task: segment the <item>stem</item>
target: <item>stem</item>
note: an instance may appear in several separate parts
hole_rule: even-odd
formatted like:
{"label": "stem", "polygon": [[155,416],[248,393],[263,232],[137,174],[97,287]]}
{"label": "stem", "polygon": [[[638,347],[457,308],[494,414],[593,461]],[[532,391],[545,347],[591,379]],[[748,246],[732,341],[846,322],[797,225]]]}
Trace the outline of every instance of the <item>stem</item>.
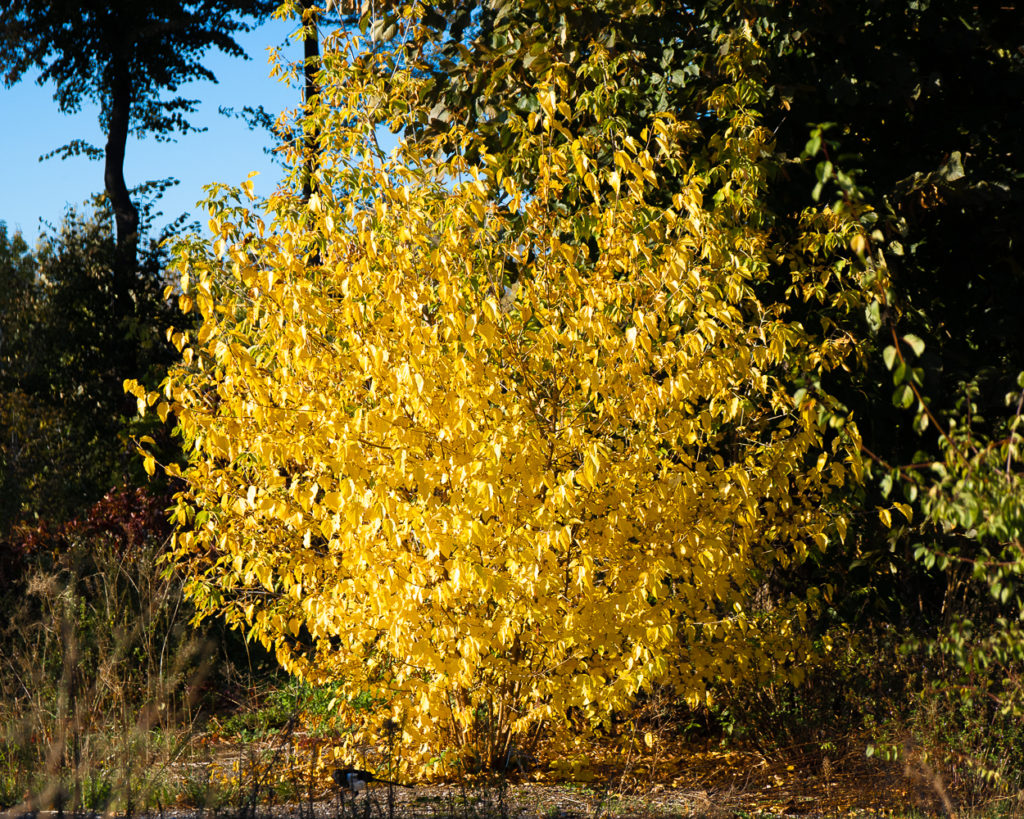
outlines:
{"label": "stem", "polygon": [[884,459],[876,454],[861,442],[859,445],[859,449],[869,457],[873,461],[887,470],[892,471],[893,469],[891,465]]}
{"label": "stem", "polygon": [[126,60],[115,56],[110,63],[109,114],[104,173],[105,190],[113,208],[115,220],[117,245],[119,257],[119,270],[115,271],[115,293],[119,298],[127,295],[127,281],[135,266],[138,241],[139,219],[138,210],[132,202],[124,177],[124,164],[126,145],[129,129],[133,91],[131,73]]}
{"label": "stem", "polygon": [[[317,11],[314,5],[314,0],[301,0],[304,55],[304,93],[305,117],[310,116],[318,94],[317,74],[320,66],[320,55],[317,19]],[[306,155],[302,196],[304,201],[308,201],[312,193],[312,183],[318,157],[319,131],[315,129],[305,137],[305,151]]]}
{"label": "stem", "polygon": [[[909,385],[923,410],[926,415],[960,460],[967,466],[970,465],[964,455],[952,440],[944,428],[928,407],[916,385],[911,378]],[[907,364],[902,352],[899,339],[896,333],[895,326],[890,325],[890,329],[896,352],[899,357],[901,363]]]}

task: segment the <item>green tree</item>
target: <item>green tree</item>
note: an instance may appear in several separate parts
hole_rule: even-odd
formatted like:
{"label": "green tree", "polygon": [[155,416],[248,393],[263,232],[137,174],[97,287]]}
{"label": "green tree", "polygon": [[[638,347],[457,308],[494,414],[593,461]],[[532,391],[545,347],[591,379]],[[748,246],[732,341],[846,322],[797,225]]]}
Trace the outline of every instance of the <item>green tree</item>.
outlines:
{"label": "green tree", "polygon": [[252,28],[248,20],[268,14],[276,4],[270,0],[204,0],[200,2],[165,0],[144,3],[50,0],[4,0],[0,5],[0,58],[7,87],[37,68],[41,85],[52,81],[56,88],[54,97],[63,112],[76,112],[87,98],[100,105],[100,123],[108,138],[103,150],[77,139],[55,152],[65,156],[81,153],[104,160],[104,188],[113,208],[119,252],[123,258],[117,269],[114,296],[127,299],[139,238],[139,213],[123,174],[127,136],[152,134],[162,140],[191,129],[187,116],[195,110],[196,101],[177,96],[163,98],[164,92],[175,93],[182,84],[198,79],[216,80],[200,59],[210,47],[235,56],[246,57],[234,37]]}
{"label": "green tree", "polygon": [[22,518],[44,517],[52,521],[64,520],[80,507],[99,499],[111,488],[141,480],[130,435],[143,433],[133,420],[131,401],[126,401],[121,386],[125,376],[156,384],[157,372],[168,363],[170,350],[162,329],[173,319],[163,297],[165,254],[155,244],[144,248],[128,291],[133,307],[128,315],[111,314],[117,248],[109,226],[110,210],[102,209],[88,219],[71,213],[57,233],[44,237],[33,254],[19,236],[0,235],[0,304],[3,332],[0,342],[0,399],[2,403],[0,454],[2,460],[0,526]]}
{"label": "green tree", "polygon": [[3,484],[0,499],[0,525],[6,525],[20,510],[21,493],[14,488],[25,481],[37,461],[32,451],[32,440],[26,423],[27,417],[24,397],[14,373],[19,372],[32,355],[31,332],[31,317],[37,313],[38,292],[35,279],[36,259],[19,232],[9,237],[6,224],[0,223],[0,349],[0,430],[0,464]]}
{"label": "green tree", "polygon": [[[1024,58],[1017,46],[1024,35],[1024,21],[1010,7],[970,2],[922,3],[900,2],[752,4],[758,11],[757,31],[776,56],[768,59],[776,110],[767,116],[783,151],[806,160],[793,168],[801,187],[823,197],[862,196],[873,205],[870,245],[864,250],[887,266],[892,290],[870,322],[878,338],[874,381],[857,383],[868,399],[849,398],[860,405],[864,438],[885,457],[909,461],[920,442],[910,433],[904,415],[884,408],[888,401],[881,350],[893,343],[892,333],[913,333],[926,341],[925,354],[916,362],[937,418],[954,410],[972,382],[986,397],[980,414],[998,417],[1005,376],[1024,368],[1024,271],[1013,251],[1024,239],[1024,199],[1019,190],[1024,113],[1016,102],[1024,96]],[[810,133],[807,123],[825,124]],[[787,195],[801,196],[791,185]]]}
{"label": "green tree", "polygon": [[[876,620],[894,625],[902,637],[926,641],[959,617],[991,607],[970,586],[965,562],[921,562],[919,545],[966,558],[972,548],[989,548],[935,522],[933,496],[923,491],[930,463],[945,463],[950,452],[963,451],[962,466],[973,458],[969,447],[950,446],[950,433],[970,429],[975,442],[1001,441],[1007,434],[1002,397],[1024,365],[1024,272],[1015,250],[1024,240],[1024,197],[1020,192],[1024,58],[1017,46],[1024,34],[1021,17],[1007,7],[956,1],[945,3],[896,2],[757,4],[755,30],[768,51],[774,110],[765,114],[784,152],[802,160],[786,165],[793,183],[776,190],[789,201],[804,201],[807,192],[826,201],[866,202],[864,263],[884,269],[887,283],[858,331],[871,364],[862,373],[826,382],[856,416],[874,482],[867,483],[847,560],[838,566],[827,558],[820,569],[842,590],[840,617],[858,628],[874,629]],[[890,510],[891,529],[880,526],[873,507],[907,504]],[[919,464],[920,480],[905,480],[907,464]]]}

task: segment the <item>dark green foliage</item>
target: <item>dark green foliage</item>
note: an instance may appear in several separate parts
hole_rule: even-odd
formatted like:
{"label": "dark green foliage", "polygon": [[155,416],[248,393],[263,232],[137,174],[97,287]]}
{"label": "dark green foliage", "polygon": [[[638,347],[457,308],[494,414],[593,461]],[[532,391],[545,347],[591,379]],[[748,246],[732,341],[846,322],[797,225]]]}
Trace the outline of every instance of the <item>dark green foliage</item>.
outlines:
{"label": "dark green foliage", "polygon": [[[868,315],[866,340],[874,345],[872,365],[863,378],[851,379],[844,394],[855,412],[878,479],[878,492],[868,492],[851,568],[863,580],[839,579],[868,606],[853,624],[881,616],[898,625],[921,665],[915,696],[915,733],[925,741],[957,751],[959,763],[990,783],[997,767],[1006,787],[1022,774],[1020,738],[1007,727],[1021,708],[1019,696],[1024,664],[1020,579],[1024,572],[1021,548],[1020,372],[1024,369],[1024,271],[1018,253],[1024,238],[1024,196],[1020,191],[1024,137],[1024,56],[1019,48],[1024,29],[1020,14],[1008,4],[879,2],[828,5],[804,3],[766,11],[763,30],[778,43],[777,88],[787,110],[778,120],[778,138],[798,149],[805,123],[829,123],[819,145],[809,144],[803,170],[808,186],[812,167],[826,183],[815,192],[828,198],[861,195],[876,208],[867,257],[886,265],[892,280],[879,311]],[[880,530],[872,506],[893,501],[908,502],[912,521],[893,511],[893,528]],[[835,184],[839,169],[854,177],[850,185]]]}
{"label": "dark green foliage", "polygon": [[145,249],[123,300],[115,298],[114,269],[117,251],[109,226],[109,216],[101,212],[89,220],[70,214],[58,233],[44,238],[36,252],[30,253],[18,235],[11,239],[0,232],[0,304],[4,336],[0,348],[0,526],[37,517],[59,522],[121,484],[139,485],[144,477],[130,437],[148,432],[135,417],[135,401],[123,395],[123,379],[133,376],[155,384],[172,354],[163,332],[176,318],[162,296],[164,255],[155,245]]}
{"label": "dark green foliage", "polygon": [[[790,168],[794,184],[780,192],[788,198],[805,196],[824,178],[819,197],[848,199],[852,189],[877,210],[868,255],[882,253],[894,284],[887,307],[869,318],[881,346],[892,344],[891,330],[914,333],[926,342],[924,357],[909,355],[937,416],[953,411],[972,384],[984,395],[983,415],[998,406],[1011,378],[1024,367],[1024,270],[1017,255],[1024,237],[1024,199],[1020,187],[1024,141],[1024,56],[1018,48],[1024,37],[1024,18],[1011,5],[968,2],[868,1],[828,3],[752,3],[756,31],[773,50],[770,78],[778,107],[767,115],[782,151],[795,160],[806,152],[807,160]],[[892,463],[907,463],[921,444],[909,430],[909,420],[890,405],[889,377],[877,359],[872,377],[848,394],[869,447]],[[808,141],[810,124],[825,123],[821,138]]]}
{"label": "dark green foliage", "polygon": [[[845,554],[822,554],[818,568],[836,584],[840,620],[864,634],[874,621],[894,624],[893,641],[909,653],[898,715],[866,724],[881,736],[897,734],[894,749],[916,739],[949,773],[949,782],[965,799],[1019,789],[1024,765],[1024,745],[1014,720],[1019,720],[1024,658],[1019,581],[1024,571],[1020,548],[1021,481],[1017,373],[1024,369],[1024,273],[1018,250],[1024,240],[1024,197],[1020,192],[1024,138],[1024,56],[1019,49],[1024,23],[1013,8],[965,2],[878,2],[822,4],[808,2],[765,7],[759,30],[776,45],[774,73],[780,104],[774,125],[780,147],[805,161],[793,165],[792,178],[828,201],[861,198],[872,205],[878,220],[866,222],[868,263],[885,265],[892,282],[861,332],[870,365],[864,373],[832,386],[855,412],[876,483],[868,486]],[[911,520],[892,510],[892,528],[880,527],[874,505],[905,501]],[[805,145],[807,123],[826,123]]]}

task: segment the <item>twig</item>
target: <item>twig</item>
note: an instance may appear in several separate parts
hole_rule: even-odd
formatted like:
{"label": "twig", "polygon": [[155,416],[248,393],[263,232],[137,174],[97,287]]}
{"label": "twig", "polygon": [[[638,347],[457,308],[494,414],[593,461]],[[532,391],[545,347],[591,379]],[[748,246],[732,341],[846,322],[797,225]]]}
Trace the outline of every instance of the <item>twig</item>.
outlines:
{"label": "twig", "polygon": [[[944,428],[928,407],[916,384],[910,379],[909,385],[925,414],[956,454],[959,459],[963,462],[965,466],[969,466],[969,462],[964,455],[952,440]],[[890,325],[890,329],[896,352],[902,364],[906,365],[906,361],[902,352],[899,339],[894,325]]]}
{"label": "twig", "polygon": [[[1013,439],[1016,433],[1016,424],[1011,431],[1008,448],[1005,471],[1007,480],[1010,478],[1011,468],[1012,444]],[[1024,404],[1024,390],[1022,390],[1019,398],[1015,415],[1015,419],[1019,422]]]}

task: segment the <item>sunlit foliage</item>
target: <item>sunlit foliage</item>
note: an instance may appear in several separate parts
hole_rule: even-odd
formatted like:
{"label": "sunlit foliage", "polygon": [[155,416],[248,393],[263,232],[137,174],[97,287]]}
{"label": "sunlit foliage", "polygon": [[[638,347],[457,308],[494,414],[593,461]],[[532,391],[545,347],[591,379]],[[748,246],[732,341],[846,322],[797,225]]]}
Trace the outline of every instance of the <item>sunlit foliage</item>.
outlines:
{"label": "sunlit foliage", "polygon": [[[176,557],[191,572],[190,594],[202,613],[220,614],[274,650],[284,667],[305,679],[339,685],[338,708],[357,724],[352,742],[372,741],[384,719],[398,720],[411,762],[454,750],[466,761],[495,766],[544,731],[601,725],[657,681],[700,703],[714,681],[802,675],[811,651],[804,620],[828,588],[792,599],[766,593],[766,578],[844,535],[843,487],[857,479],[856,430],[818,384],[822,372],[855,365],[855,341],[828,320],[801,325],[788,307],[812,302],[837,316],[862,307],[861,286],[848,261],[855,224],[826,207],[781,218],[763,204],[776,165],[771,133],[758,125],[757,45],[741,30],[708,45],[719,82],[697,121],[654,113],[638,141],[615,118],[617,73],[608,51],[594,45],[584,69],[605,81],[565,105],[575,74],[556,62],[536,81],[538,111],[508,115],[516,152],[497,158],[460,126],[406,140],[392,156],[380,151],[374,133],[382,122],[398,131],[415,118],[420,75],[359,40],[326,42],[320,93],[308,127],[319,129],[321,169],[308,202],[287,186],[265,203],[252,202],[251,188],[216,191],[210,202],[212,239],[180,243],[181,305],[201,315],[199,331],[172,334],[184,358],[157,394],[129,384],[144,408],[176,418],[190,457],[177,507]],[[583,112],[602,128],[575,129]],[[531,174],[528,194],[519,184],[519,167]],[[595,158],[610,150],[611,168]]]}

